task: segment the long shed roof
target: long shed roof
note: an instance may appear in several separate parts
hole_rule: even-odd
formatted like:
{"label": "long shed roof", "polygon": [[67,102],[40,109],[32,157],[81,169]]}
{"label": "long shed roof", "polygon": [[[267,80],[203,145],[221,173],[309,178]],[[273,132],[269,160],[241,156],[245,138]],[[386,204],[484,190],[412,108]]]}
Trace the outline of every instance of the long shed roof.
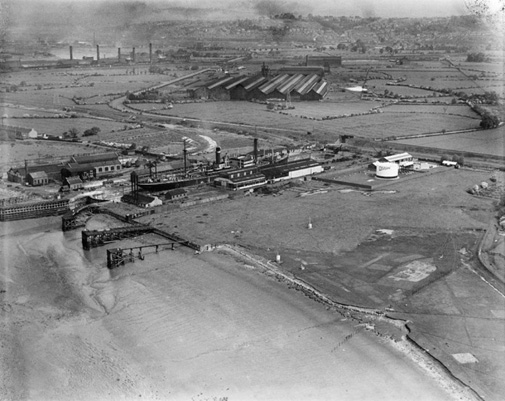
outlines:
{"label": "long shed roof", "polygon": [[313,74],[309,76],[302,82],[297,86],[293,89],[301,95],[303,95],[309,92],[316,84],[319,80],[320,78],[317,74]]}
{"label": "long shed roof", "polygon": [[236,80],[232,82],[227,84],[225,87],[226,90],[228,90],[232,89],[238,85],[248,80],[250,78],[247,76],[240,76],[242,77],[237,77],[237,79]]}
{"label": "long shed roof", "polygon": [[246,91],[250,91],[267,81],[266,77],[260,75],[260,76],[251,77],[250,80],[245,81],[243,84]]}
{"label": "long shed roof", "polygon": [[281,74],[259,87],[259,90],[265,94],[268,94],[272,92],[280,85],[286,81],[290,77],[289,74]]}
{"label": "long shed roof", "polygon": [[278,87],[278,91],[283,94],[285,94],[291,91],[298,83],[304,79],[304,75],[302,74],[298,74],[294,75],[280,86]]}
{"label": "long shed roof", "polygon": [[208,89],[211,90],[223,85],[230,82],[231,81],[235,80],[235,77],[231,77],[229,76],[217,80],[217,81],[212,84],[207,86]]}
{"label": "long shed roof", "polygon": [[117,162],[118,157],[117,153],[113,152],[109,152],[107,153],[97,154],[82,156],[72,156],[73,162],[81,164],[92,163],[107,161],[112,160],[116,160]]}
{"label": "long shed roof", "polygon": [[313,91],[319,95],[323,96],[327,93],[328,89],[328,85],[327,81],[323,80],[322,80],[313,87],[312,90]]}

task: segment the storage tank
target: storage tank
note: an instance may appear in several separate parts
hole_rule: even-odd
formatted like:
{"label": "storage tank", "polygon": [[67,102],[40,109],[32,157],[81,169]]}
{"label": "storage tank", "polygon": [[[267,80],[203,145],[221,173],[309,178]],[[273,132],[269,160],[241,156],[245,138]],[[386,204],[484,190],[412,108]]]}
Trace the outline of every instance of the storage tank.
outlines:
{"label": "storage tank", "polygon": [[376,177],[381,178],[390,179],[397,178],[398,176],[399,167],[398,164],[390,162],[377,162],[375,163],[376,169]]}

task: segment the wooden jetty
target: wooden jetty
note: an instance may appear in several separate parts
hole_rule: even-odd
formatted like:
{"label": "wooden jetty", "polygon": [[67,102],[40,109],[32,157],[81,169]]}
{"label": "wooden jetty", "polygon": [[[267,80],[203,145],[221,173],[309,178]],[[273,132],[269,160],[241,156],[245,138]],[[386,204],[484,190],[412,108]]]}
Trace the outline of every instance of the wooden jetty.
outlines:
{"label": "wooden jetty", "polygon": [[103,245],[110,242],[134,237],[153,232],[154,228],[147,225],[138,225],[102,230],[82,230],[82,241],[83,249],[86,250]]}
{"label": "wooden jetty", "polygon": [[[107,250],[107,266],[109,269],[113,269],[128,262],[134,262],[136,258],[143,261],[145,256],[142,249],[155,248],[155,253],[158,253],[160,248],[163,247],[170,246],[172,251],[178,243],[176,242],[168,242],[170,243],[165,243],[148,245],[144,245],[136,247],[122,248],[113,248]],[[138,252],[134,252],[134,250],[138,250]]]}

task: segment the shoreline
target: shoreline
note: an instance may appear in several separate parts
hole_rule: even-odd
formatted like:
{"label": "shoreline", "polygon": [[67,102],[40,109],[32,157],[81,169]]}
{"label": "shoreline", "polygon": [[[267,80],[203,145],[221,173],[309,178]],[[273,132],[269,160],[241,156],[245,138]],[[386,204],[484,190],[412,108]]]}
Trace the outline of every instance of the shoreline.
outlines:
{"label": "shoreline", "polygon": [[[386,340],[388,344],[410,358],[429,376],[434,380],[455,399],[467,401],[483,401],[482,397],[471,388],[455,377],[445,365],[409,337],[408,320],[390,318],[383,311],[343,304],[332,300],[327,296],[309,284],[293,275],[279,270],[271,261],[265,261],[260,257],[252,254],[233,245],[225,244],[216,247],[216,251],[221,251],[242,261],[246,260],[263,269],[263,273],[270,274],[281,281],[291,284],[295,290],[300,291],[310,298],[336,310],[348,312],[347,317],[352,313],[365,314],[370,321],[381,321],[394,326],[404,332],[399,341],[390,335],[383,335],[374,325],[364,322],[366,329]],[[360,321],[361,317],[351,317]]]}
{"label": "shoreline", "polygon": [[[389,347],[397,351],[421,370],[423,375],[428,376],[451,398],[468,401],[483,400],[473,390],[462,383],[439,361],[408,337],[409,332],[408,321],[390,318],[382,311],[357,307],[336,302],[306,282],[279,270],[276,265],[239,247],[231,245],[217,246],[214,253],[223,253],[236,261],[240,260],[240,265],[251,265],[255,268],[260,268],[259,272],[272,278],[284,285],[288,284],[286,291],[293,288],[326,307],[331,312],[338,312],[344,317],[343,321],[355,322],[353,331],[338,342],[335,348],[349,348],[348,340],[354,335],[366,331],[378,337],[377,345],[384,343]],[[118,275],[110,275],[108,270],[94,264],[94,271],[88,271],[88,276],[82,279],[82,272],[72,269],[66,272],[72,282],[80,285],[79,291],[95,304],[92,311],[83,312],[84,320],[91,319],[95,325],[99,323],[94,320],[115,322],[118,318],[117,314],[122,314],[125,307],[117,286],[119,281],[145,275],[153,279],[152,274],[160,278],[155,272],[161,268],[158,261],[154,260],[139,263],[138,270],[123,272],[119,268]],[[32,223],[24,222],[19,227],[27,226],[29,231],[37,230],[39,237],[44,226]],[[377,327],[384,324],[395,327],[396,334],[385,334]],[[188,264],[204,263],[207,259],[191,261],[192,257],[189,253],[183,252],[188,258]],[[104,247],[89,255],[92,259],[101,258]],[[260,287],[269,286],[261,275],[253,274],[259,277]],[[249,287],[248,281],[239,276],[241,287]],[[69,249],[74,250],[80,249],[78,239]],[[60,231],[55,222],[50,232]],[[309,348],[304,352],[309,354],[314,351]],[[228,267],[234,268],[232,264],[225,262]],[[248,395],[250,390],[242,388]],[[62,251],[62,247],[57,247],[57,251]],[[370,349],[372,354],[378,351]],[[333,333],[338,340],[338,333]],[[90,307],[88,301],[83,303]],[[257,287],[253,284],[252,291]],[[22,228],[21,233],[27,230]],[[205,255],[213,252],[204,252]],[[62,324],[74,324],[69,322]],[[23,249],[21,244],[19,250]],[[212,271],[208,274],[213,275]]]}

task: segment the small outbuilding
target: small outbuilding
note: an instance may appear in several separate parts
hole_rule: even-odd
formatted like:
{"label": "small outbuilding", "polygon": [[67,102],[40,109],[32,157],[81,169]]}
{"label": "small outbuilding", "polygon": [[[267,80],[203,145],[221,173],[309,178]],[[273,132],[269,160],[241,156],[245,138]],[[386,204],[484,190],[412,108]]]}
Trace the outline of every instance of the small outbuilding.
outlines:
{"label": "small outbuilding", "polygon": [[170,201],[187,198],[187,191],[182,188],[174,188],[176,189],[168,190],[165,194],[165,199]]}
{"label": "small outbuilding", "polygon": [[39,186],[46,185],[49,183],[49,179],[46,173],[42,171],[39,171],[35,172],[30,172],[27,176],[27,181],[29,185],[34,186]]}
{"label": "small outbuilding", "polygon": [[73,190],[78,190],[84,188],[84,186],[83,182],[80,177],[66,177],[64,180],[64,186],[68,187],[68,189]]}

